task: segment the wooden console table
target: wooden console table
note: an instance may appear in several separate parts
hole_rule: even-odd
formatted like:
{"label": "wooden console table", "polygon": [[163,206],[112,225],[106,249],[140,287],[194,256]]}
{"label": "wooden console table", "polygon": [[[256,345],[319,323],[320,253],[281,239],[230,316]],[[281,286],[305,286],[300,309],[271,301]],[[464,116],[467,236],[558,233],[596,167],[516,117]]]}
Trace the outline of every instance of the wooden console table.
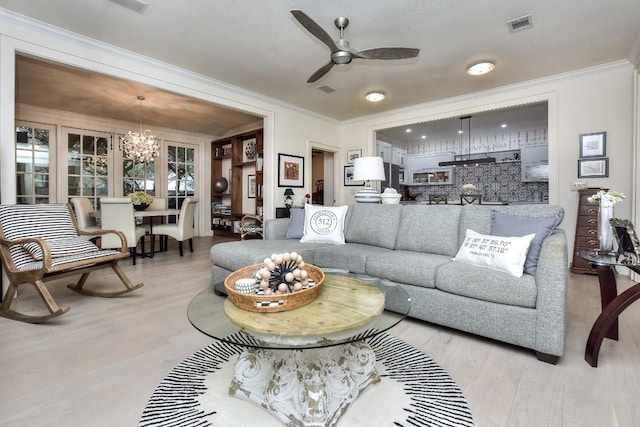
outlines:
{"label": "wooden console table", "polygon": [[603,340],[606,337],[618,341],[618,316],[634,302],[640,298],[640,283],[637,283],[619,295],[617,293],[617,287],[615,266],[625,266],[636,273],[640,274],[640,265],[634,264],[625,264],[616,260],[615,256],[599,254],[591,251],[582,251],[579,256],[590,263],[598,274],[600,289],[602,311],[594,323],[588,338],[585,350],[585,360],[593,367],[597,367],[599,351]]}

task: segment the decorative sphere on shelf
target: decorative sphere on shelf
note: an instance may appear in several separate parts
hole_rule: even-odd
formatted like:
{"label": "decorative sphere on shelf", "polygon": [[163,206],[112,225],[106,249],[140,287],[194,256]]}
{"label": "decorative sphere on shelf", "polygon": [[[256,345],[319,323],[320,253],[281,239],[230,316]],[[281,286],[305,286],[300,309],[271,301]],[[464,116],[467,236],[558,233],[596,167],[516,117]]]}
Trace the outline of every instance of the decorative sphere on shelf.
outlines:
{"label": "decorative sphere on shelf", "polygon": [[228,180],[223,177],[219,177],[214,184],[214,191],[217,193],[221,193],[225,192],[228,188]]}

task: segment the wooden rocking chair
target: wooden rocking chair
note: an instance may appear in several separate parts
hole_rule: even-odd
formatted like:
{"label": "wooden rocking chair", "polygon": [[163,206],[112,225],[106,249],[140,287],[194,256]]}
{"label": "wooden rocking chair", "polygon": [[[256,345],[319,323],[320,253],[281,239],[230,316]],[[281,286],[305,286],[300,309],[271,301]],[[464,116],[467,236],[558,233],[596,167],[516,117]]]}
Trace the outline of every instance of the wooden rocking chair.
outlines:
{"label": "wooden rocking chair", "polygon": [[[3,267],[9,279],[9,285],[0,306],[0,316],[29,323],[40,323],[56,317],[68,311],[70,307],[59,307],[49,292],[44,282],[49,279],[75,275],[81,275],[76,284],[69,284],[68,288],[85,295],[107,297],[115,297],[142,287],[142,283],[134,285],[118,264],[119,260],[129,256],[126,239],[122,233],[114,230],[80,231],[68,204],[37,204],[35,205],[0,205],[0,252]],[[20,313],[10,309],[18,288],[21,284],[30,284],[34,286],[49,311],[48,315],[37,316]],[[124,290],[109,292],[87,290],[84,286],[91,271],[111,267],[124,285]],[[86,236],[102,236],[107,234],[116,234],[122,241],[122,248],[103,250],[88,240]]]}

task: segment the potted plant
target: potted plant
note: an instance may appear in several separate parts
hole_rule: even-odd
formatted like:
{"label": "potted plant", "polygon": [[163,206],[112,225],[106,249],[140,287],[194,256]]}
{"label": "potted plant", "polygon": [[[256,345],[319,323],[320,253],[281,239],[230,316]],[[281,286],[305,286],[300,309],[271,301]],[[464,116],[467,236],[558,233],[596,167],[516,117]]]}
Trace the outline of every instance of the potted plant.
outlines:
{"label": "potted plant", "polygon": [[130,197],[134,206],[134,209],[139,210],[143,210],[147,208],[153,201],[153,197],[145,192],[143,191],[136,191],[130,195]]}

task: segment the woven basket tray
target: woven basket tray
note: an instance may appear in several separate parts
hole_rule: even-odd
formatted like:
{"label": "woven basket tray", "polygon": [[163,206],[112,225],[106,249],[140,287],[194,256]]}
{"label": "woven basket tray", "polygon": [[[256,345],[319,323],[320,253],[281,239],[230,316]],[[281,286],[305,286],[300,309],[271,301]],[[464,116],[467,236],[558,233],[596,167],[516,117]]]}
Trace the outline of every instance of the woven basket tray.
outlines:
{"label": "woven basket tray", "polygon": [[323,271],[319,268],[310,264],[305,264],[305,269],[308,273],[308,277],[315,281],[315,285],[306,289],[292,293],[280,295],[250,295],[241,293],[235,290],[235,284],[238,279],[247,278],[251,278],[253,271],[264,266],[264,264],[254,264],[232,272],[225,280],[224,284],[230,301],[239,308],[249,311],[256,312],[278,312],[292,310],[305,305],[313,301],[320,293],[325,276]]}

